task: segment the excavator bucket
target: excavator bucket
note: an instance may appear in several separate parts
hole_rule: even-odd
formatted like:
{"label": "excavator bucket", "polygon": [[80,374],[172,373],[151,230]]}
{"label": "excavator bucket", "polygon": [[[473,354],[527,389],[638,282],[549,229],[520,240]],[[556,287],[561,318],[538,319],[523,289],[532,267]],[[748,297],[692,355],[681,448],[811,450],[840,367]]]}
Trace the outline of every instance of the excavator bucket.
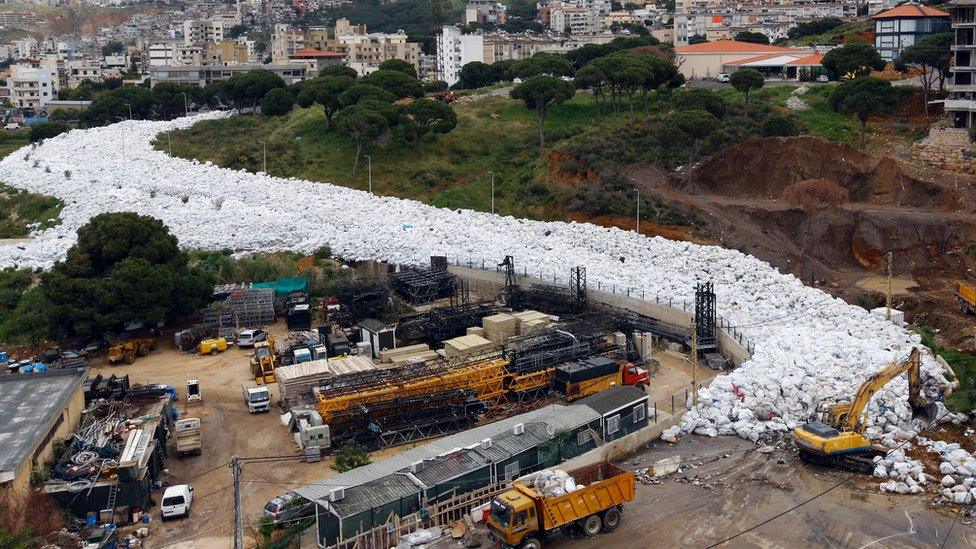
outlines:
{"label": "excavator bucket", "polygon": [[937,418],[937,406],[933,403],[923,403],[916,405],[912,405],[912,420],[918,420],[927,423],[933,423]]}

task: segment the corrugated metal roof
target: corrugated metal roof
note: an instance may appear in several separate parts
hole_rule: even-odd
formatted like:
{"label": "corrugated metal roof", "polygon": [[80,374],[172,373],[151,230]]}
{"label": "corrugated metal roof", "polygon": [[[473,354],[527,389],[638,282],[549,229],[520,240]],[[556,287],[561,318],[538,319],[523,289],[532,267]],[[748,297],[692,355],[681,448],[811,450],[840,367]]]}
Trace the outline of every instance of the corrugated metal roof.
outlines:
{"label": "corrugated metal roof", "polygon": [[404,474],[392,474],[358,486],[347,488],[343,498],[336,502],[327,502],[328,506],[338,516],[342,518],[352,516],[363,511],[375,508],[409,496],[419,494],[419,488]]}
{"label": "corrugated metal roof", "polygon": [[421,470],[413,474],[424,486],[429,488],[441,483],[483,468],[488,464],[485,458],[474,449],[463,449],[445,456],[441,456],[424,464]]}
{"label": "corrugated metal roof", "polygon": [[578,404],[590,407],[602,416],[610,412],[621,408],[640,400],[646,400],[647,396],[643,391],[631,386],[615,386],[580,400]]}
{"label": "corrugated metal roof", "polygon": [[299,488],[294,490],[304,498],[315,501],[327,497],[329,490],[336,487],[350,487],[362,485],[408,468],[414,462],[426,460],[445,453],[479,443],[486,438],[492,438],[512,429],[515,424],[522,423],[527,425],[534,422],[541,422],[557,431],[561,429],[573,429],[600,419],[601,415],[588,406],[576,405],[559,405],[555,404],[448,436],[400,453],[378,462],[343,473]]}

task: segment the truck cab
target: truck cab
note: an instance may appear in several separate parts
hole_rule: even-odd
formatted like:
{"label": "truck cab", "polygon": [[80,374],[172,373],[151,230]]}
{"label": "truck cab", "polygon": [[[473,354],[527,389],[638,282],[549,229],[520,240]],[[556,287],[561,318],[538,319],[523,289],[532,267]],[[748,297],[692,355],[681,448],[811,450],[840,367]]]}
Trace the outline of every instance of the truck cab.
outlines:
{"label": "truck cab", "polygon": [[520,547],[526,541],[530,542],[524,548],[541,549],[542,534],[537,514],[535,500],[515,487],[493,498],[490,505],[490,514],[487,522],[489,529],[489,536],[504,547]]}
{"label": "truck cab", "polygon": [[623,383],[625,385],[634,386],[642,390],[649,385],[649,374],[647,370],[638,366],[626,362],[622,367]]}
{"label": "truck cab", "polygon": [[249,387],[242,385],[242,390],[245,403],[250,413],[266,412],[270,410],[270,394],[266,386],[253,387]]}

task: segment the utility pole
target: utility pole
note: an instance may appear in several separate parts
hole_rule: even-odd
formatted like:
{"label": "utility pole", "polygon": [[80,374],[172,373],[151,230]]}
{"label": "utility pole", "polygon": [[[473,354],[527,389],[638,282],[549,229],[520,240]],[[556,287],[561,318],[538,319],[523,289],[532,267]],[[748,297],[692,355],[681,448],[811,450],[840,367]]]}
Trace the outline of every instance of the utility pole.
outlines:
{"label": "utility pole", "polygon": [[637,195],[637,210],[636,231],[639,236],[640,233],[640,188],[636,189]]}
{"label": "utility pole", "polygon": [[241,464],[240,459],[236,455],[232,457],[231,462],[233,485],[234,540],[233,545],[234,549],[243,549],[243,537],[240,488]]}
{"label": "utility pole", "polygon": [[169,155],[172,156],[172,148],[171,135],[171,131],[167,132],[168,142]]}
{"label": "utility pole", "polygon": [[495,187],[494,172],[490,170],[491,186],[491,213],[494,214],[495,212]]}
{"label": "utility pole", "polygon": [[892,318],[891,312],[892,310],[892,283],[893,269],[892,265],[893,259],[893,254],[890,250],[886,255],[887,263],[887,275],[886,308],[886,319],[890,322]]}
{"label": "utility pole", "polygon": [[262,141],[263,149],[263,171],[266,175],[267,173],[267,151],[266,142]]}
{"label": "utility pole", "polygon": [[185,116],[188,116],[188,101],[186,92],[182,92],[183,99],[184,105]]}
{"label": "utility pole", "polygon": [[372,195],[371,174],[371,155],[364,155],[367,160],[368,164],[368,192]]}
{"label": "utility pole", "polygon": [[698,356],[697,327],[695,321],[692,319],[691,328],[691,348],[692,370],[692,392],[693,404],[697,405],[698,401],[697,392],[697,378]]}
{"label": "utility pole", "polygon": [[131,105],[130,103],[126,103],[124,104],[128,107],[129,119],[130,120],[134,119],[133,118]]}

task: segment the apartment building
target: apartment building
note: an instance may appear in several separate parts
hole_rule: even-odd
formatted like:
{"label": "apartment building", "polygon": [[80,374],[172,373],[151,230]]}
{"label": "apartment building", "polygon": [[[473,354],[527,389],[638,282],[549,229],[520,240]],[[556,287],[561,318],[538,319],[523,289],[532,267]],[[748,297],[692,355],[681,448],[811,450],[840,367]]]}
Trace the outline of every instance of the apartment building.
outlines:
{"label": "apartment building", "polygon": [[421,51],[419,43],[409,42],[406,34],[402,31],[394,34],[376,33],[345,35],[337,35],[335,50],[345,54],[347,65],[355,69],[361,77],[378,69],[379,64],[386,60],[397,59],[405,60],[415,66],[419,65]]}
{"label": "apartment building", "polygon": [[216,43],[207,43],[205,49],[205,53],[208,63],[212,65],[226,65],[245,64],[249,62],[250,58],[250,50],[247,44],[233,40],[223,40]]}
{"label": "apartment building", "polygon": [[579,34],[590,34],[598,32],[603,28],[603,20],[599,14],[580,7],[564,6],[550,9],[550,27],[553,31],[558,33]]}
{"label": "apartment building", "polygon": [[73,89],[86,80],[94,82],[102,81],[102,69],[99,64],[88,60],[74,60],[63,63],[67,78],[66,84],[68,89]]}
{"label": "apartment building", "polygon": [[8,80],[8,87],[10,91],[10,100],[12,105],[18,108],[31,108],[39,111],[44,109],[48,102],[56,98],[56,86],[50,71],[44,68],[25,65],[13,65]]}
{"label": "apartment building", "polygon": [[908,2],[895,8],[878,13],[871,17],[875,25],[875,46],[882,58],[888,62],[897,59],[903,50],[928,35],[946,32],[950,31],[950,16],[947,12],[913,2]]}
{"label": "apartment building", "polygon": [[151,43],[148,48],[149,67],[158,67],[172,65],[176,55],[177,41],[173,40],[170,41]]}
{"label": "apartment building", "polygon": [[476,61],[484,62],[484,37],[480,35],[465,35],[455,26],[445,26],[437,37],[437,52],[438,78],[454,86],[458,81],[461,68],[468,63]]}
{"label": "apartment building", "polygon": [[185,20],[182,25],[183,35],[183,41],[185,45],[190,45],[210,43],[215,43],[224,40],[225,26],[222,20],[201,19]]}
{"label": "apartment building", "polygon": [[476,23],[479,24],[502,24],[506,22],[506,6],[498,0],[468,0],[465,9],[463,23],[468,24]]}
{"label": "apartment building", "polygon": [[202,87],[215,82],[225,80],[236,74],[257,70],[270,70],[282,78],[287,85],[306,79],[306,65],[293,63],[265,65],[259,64],[248,64],[221,66],[183,66],[151,67],[150,72],[150,78],[153,86],[161,82],[198,85]]}
{"label": "apartment building", "polygon": [[301,30],[293,28],[286,24],[279,23],[274,26],[271,45],[271,55],[273,63],[285,63],[291,55],[300,50],[305,49],[304,33]]}
{"label": "apartment building", "polygon": [[952,75],[948,87],[949,95],[944,104],[945,112],[955,128],[972,128],[976,122],[976,0],[952,0],[948,7],[951,18],[951,28],[955,38],[952,49],[955,55],[950,67]]}
{"label": "apartment building", "polygon": [[483,62],[490,64],[500,61],[526,59],[540,52],[563,53],[579,48],[586,44],[600,44],[607,43],[613,39],[613,35],[604,33],[598,34],[574,36],[547,35],[496,33],[483,34],[483,47],[484,53]]}

